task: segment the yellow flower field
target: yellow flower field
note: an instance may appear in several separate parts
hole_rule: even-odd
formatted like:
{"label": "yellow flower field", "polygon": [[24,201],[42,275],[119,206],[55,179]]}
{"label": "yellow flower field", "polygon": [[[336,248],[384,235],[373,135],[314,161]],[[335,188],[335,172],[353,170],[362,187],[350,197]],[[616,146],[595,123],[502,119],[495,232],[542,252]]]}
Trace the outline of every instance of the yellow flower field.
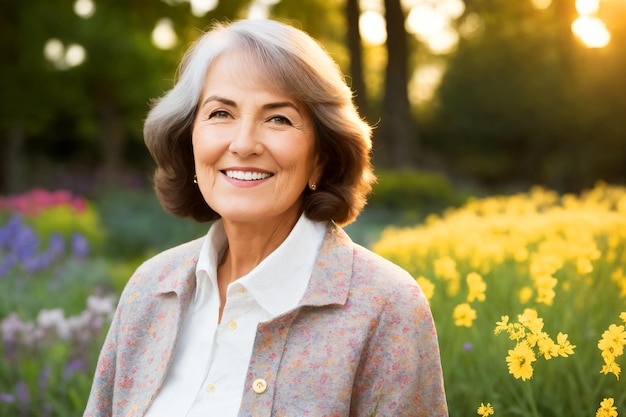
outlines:
{"label": "yellow flower field", "polygon": [[481,415],[510,416],[559,416],[626,415],[626,383],[619,376],[625,362],[623,354],[626,338],[626,188],[599,184],[595,188],[579,195],[563,195],[538,187],[522,194],[475,199],[458,209],[451,209],[440,216],[431,216],[423,224],[407,229],[388,228],[374,246],[375,251],[404,267],[415,276],[430,301],[439,334],[446,387],[451,416]]}

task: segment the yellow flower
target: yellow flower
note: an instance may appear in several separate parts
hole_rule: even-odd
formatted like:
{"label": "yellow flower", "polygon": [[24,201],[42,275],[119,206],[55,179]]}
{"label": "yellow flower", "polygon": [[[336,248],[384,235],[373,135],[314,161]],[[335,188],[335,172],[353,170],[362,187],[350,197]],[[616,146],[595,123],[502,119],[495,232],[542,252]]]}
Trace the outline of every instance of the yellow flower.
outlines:
{"label": "yellow flower", "polygon": [[456,268],[456,261],[448,256],[444,256],[433,261],[434,275],[446,281],[446,295],[453,296],[458,293],[460,285],[459,278],[459,274]]}
{"label": "yellow flower", "polygon": [[539,334],[544,326],[543,319],[538,317],[536,310],[528,308],[524,310],[523,314],[518,315],[518,322],[524,326],[534,334]]}
{"label": "yellow flower", "polygon": [[434,260],[434,272],[437,276],[447,280],[453,280],[458,279],[458,273],[456,269],[456,261],[449,256],[445,256]]}
{"label": "yellow flower", "polygon": [[524,286],[524,287],[520,289],[519,294],[518,296],[521,304],[526,304],[532,298],[533,292],[532,288],[529,286]]}
{"label": "yellow flower", "polygon": [[420,287],[421,287],[422,291],[427,299],[427,300],[431,300],[434,294],[435,289],[435,285],[429,280],[423,276],[419,276],[416,281]]}
{"label": "yellow flower", "polygon": [[626,323],[626,312],[622,312],[619,317],[620,317],[621,320],[625,323]]}
{"label": "yellow flower", "polygon": [[536,302],[541,303],[551,306],[554,298],[556,294],[554,288],[558,282],[557,279],[549,275],[540,275],[534,280],[537,291],[537,295]]}
{"label": "yellow flower", "polygon": [[509,326],[508,330],[509,334],[509,338],[512,340],[520,340],[525,338],[526,336],[526,330],[524,326],[523,326],[519,323],[514,323]]}
{"label": "yellow flower", "polygon": [[480,274],[472,272],[467,275],[466,279],[468,286],[469,291],[467,299],[468,302],[471,302],[475,300],[481,301],[485,301],[486,298],[485,293],[487,287]]}
{"label": "yellow flower", "polygon": [[482,417],[487,417],[494,414],[494,410],[490,403],[488,403],[485,406],[482,402],[480,406],[477,410],[477,414],[478,414]]}
{"label": "yellow flower", "polygon": [[477,316],[476,310],[474,310],[468,303],[464,303],[456,306],[453,313],[453,317],[455,321],[455,326],[460,326],[471,327],[473,322]]}
{"label": "yellow flower", "polygon": [[508,355],[506,361],[508,365],[509,373],[513,375],[517,379],[522,378],[524,381],[532,377],[533,371],[532,362],[536,361],[535,355],[531,347],[525,342],[521,342],[516,345],[514,349],[508,351]]}
{"label": "yellow flower", "polygon": [[557,336],[558,350],[558,354],[563,357],[567,357],[569,355],[574,354],[574,349],[576,346],[571,344],[567,339],[569,335],[559,332]]}
{"label": "yellow flower", "polygon": [[501,321],[496,323],[497,327],[493,330],[496,335],[504,331],[508,331],[509,325],[509,316],[507,315],[503,315],[505,316],[501,316]]}
{"label": "yellow flower", "polygon": [[547,361],[553,357],[557,357],[559,353],[559,346],[545,333],[541,333],[537,342],[539,353],[543,355]]}
{"label": "yellow flower", "polygon": [[579,275],[586,275],[592,272],[593,271],[593,267],[590,259],[586,257],[581,257],[577,259],[576,265],[577,271]]}
{"label": "yellow flower", "polygon": [[620,365],[613,361],[606,361],[605,365],[602,366],[602,370],[600,372],[605,375],[609,373],[613,373],[619,381],[619,377],[621,370],[621,369]]}
{"label": "yellow flower", "polygon": [[614,398],[605,398],[600,404],[600,408],[597,410],[596,417],[617,417],[618,415],[616,407],[613,406],[614,402]]}
{"label": "yellow flower", "polygon": [[615,356],[620,356],[623,352],[624,345],[626,345],[626,332],[623,325],[618,326],[612,323],[607,330],[603,334],[601,339],[598,344],[598,348],[603,351],[609,351]]}

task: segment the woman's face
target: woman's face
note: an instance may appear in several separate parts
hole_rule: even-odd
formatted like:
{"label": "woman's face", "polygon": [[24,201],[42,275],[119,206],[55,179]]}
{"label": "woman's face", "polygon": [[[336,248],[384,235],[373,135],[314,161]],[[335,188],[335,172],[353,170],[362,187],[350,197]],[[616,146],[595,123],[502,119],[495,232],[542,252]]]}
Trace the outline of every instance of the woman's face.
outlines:
{"label": "woman's face", "polygon": [[305,106],[275,88],[254,69],[255,65],[241,53],[230,54],[226,53],[213,62],[207,73],[192,132],[192,140],[198,186],[207,204],[220,215],[224,221],[250,223],[295,222],[301,213],[303,193],[308,184],[315,182],[319,179],[318,155],[316,151],[312,118]]}

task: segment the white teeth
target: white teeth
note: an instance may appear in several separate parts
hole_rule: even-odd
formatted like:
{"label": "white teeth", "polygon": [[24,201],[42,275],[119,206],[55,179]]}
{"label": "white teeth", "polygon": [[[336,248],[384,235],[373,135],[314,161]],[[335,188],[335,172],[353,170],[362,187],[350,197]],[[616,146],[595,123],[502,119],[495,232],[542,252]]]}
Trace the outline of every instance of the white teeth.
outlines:
{"label": "white teeth", "polygon": [[239,180],[251,181],[264,179],[269,177],[273,174],[262,172],[239,171],[233,170],[228,170],[225,172],[228,177]]}

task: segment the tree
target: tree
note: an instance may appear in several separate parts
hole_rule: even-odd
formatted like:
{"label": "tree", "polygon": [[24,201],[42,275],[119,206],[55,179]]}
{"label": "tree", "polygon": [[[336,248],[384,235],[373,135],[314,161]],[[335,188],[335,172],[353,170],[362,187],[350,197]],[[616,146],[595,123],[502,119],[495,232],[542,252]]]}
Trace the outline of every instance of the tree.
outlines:
{"label": "tree", "polygon": [[360,13],[359,0],[347,0],[345,10],[347,25],[347,42],[350,58],[350,69],[349,73],[351,77],[351,86],[355,95],[354,100],[362,116],[367,117],[369,113],[368,98],[366,86],[363,76],[362,40],[360,34],[359,23]]}
{"label": "tree", "polygon": [[[236,18],[251,0],[222,1],[217,8],[202,18],[192,16],[188,3],[147,0],[114,0],[96,3],[95,15],[83,19],[73,12],[74,0],[16,2],[2,0],[0,53],[6,58],[0,68],[0,109],[3,115],[0,121],[0,134],[5,138],[0,187],[12,192],[26,186],[33,175],[35,159],[51,160],[50,155],[34,155],[38,152],[63,148],[70,153],[79,152],[93,176],[97,170],[103,182],[115,183],[123,169],[130,144],[142,142],[142,122],[148,110],[150,99],[157,97],[172,86],[176,66],[184,49],[212,19]],[[56,66],[44,58],[44,45],[53,37],[62,45],[80,44],[86,52],[86,60],[76,67]],[[157,50],[151,42],[151,33],[157,21],[165,16],[171,19],[180,39],[178,46],[170,51]],[[62,157],[56,152],[54,158]]]}
{"label": "tree", "polygon": [[27,3],[3,0],[0,15],[0,53],[3,57],[0,66],[0,135],[2,139],[0,163],[2,167],[0,171],[0,187],[10,192],[17,192],[26,185],[26,178],[29,174],[26,162],[26,142],[28,136],[41,132],[47,123],[53,116],[53,111],[61,94],[44,60],[43,49],[50,18],[49,12],[45,2],[41,0],[34,0]]}
{"label": "tree", "polygon": [[380,128],[375,134],[375,141],[377,156],[377,161],[379,165],[397,168],[408,168],[416,166],[416,155],[418,144],[418,132],[416,123],[412,115],[407,89],[408,83],[408,47],[407,34],[405,28],[405,17],[400,0],[385,0],[385,11],[387,35],[386,47],[388,60],[385,75],[384,90],[382,102],[382,112]]}
{"label": "tree", "polygon": [[[483,29],[477,34],[462,40],[455,55],[449,60],[448,69],[440,87],[434,125],[430,127],[425,146],[438,151],[448,159],[449,165],[489,186],[505,186],[512,183],[525,187],[534,184],[541,184],[564,191],[575,191],[592,186],[596,180],[623,181],[626,177],[626,152],[622,144],[626,129],[626,123],[621,115],[626,111],[626,91],[620,80],[626,64],[624,49],[626,38],[617,31],[611,44],[602,50],[589,50],[574,40],[570,27],[575,15],[573,1],[559,0],[546,10],[535,10],[529,2],[494,2],[486,0],[466,1],[468,13],[479,14]],[[626,15],[626,7],[612,12],[616,22],[622,22]]]}

